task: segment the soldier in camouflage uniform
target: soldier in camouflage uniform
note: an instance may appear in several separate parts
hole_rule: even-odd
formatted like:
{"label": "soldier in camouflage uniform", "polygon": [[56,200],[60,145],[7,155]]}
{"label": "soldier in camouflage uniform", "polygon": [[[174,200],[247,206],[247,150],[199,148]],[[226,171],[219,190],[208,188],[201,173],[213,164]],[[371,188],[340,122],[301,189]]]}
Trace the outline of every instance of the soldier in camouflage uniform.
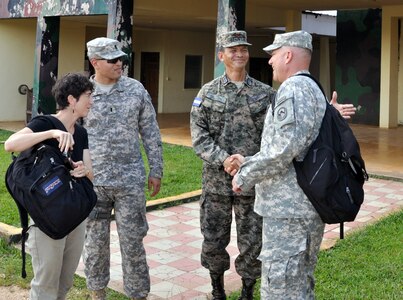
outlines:
{"label": "soldier in camouflage uniform", "polygon": [[223,61],[226,69],[225,74],[204,85],[193,102],[191,113],[191,132],[193,147],[197,155],[204,160],[202,184],[203,190],[200,202],[201,209],[200,214],[201,230],[204,237],[201,256],[201,264],[210,271],[213,289],[213,299],[226,299],[223,283],[223,273],[230,268],[230,258],[226,248],[230,241],[230,236],[233,208],[235,213],[239,254],[235,261],[236,272],[242,277],[243,285],[241,299],[253,299],[253,287],[261,272],[261,262],[257,259],[261,249],[262,229],[262,219],[253,211],[255,195],[254,189],[237,194],[233,193],[231,182],[232,176],[226,172],[224,168],[232,169],[231,154],[253,155],[259,151],[262,130],[267,107],[274,96],[274,92],[271,87],[250,77],[245,69],[249,56],[245,31],[232,31],[222,35],[220,39],[221,48],[218,54],[219,58]]}
{"label": "soldier in camouflage uniform", "polygon": [[263,243],[260,258],[262,265],[261,299],[314,299],[314,270],[325,227],[318,214],[297,183],[296,175],[292,161],[294,158],[302,159],[317,135],[325,112],[326,105],[324,97],[320,89],[314,81],[304,76],[292,76],[301,73],[308,73],[312,50],[312,36],[304,30],[275,35],[274,43],[263,49],[271,55],[269,63],[273,68],[273,79],[282,83],[278,91],[275,101],[269,109],[265,121],[260,152],[251,157],[247,157],[233,180],[233,191],[242,192],[256,188],[256,196],[255,211],[263,217]]}
{"label": "soldier in camouflage uniform", "polygon": [[152,197],[159,192],[162,173],[162,144],[155,113],[149,94],[140,82],[122,75],[122,59],[126,54],[120,50],[118,41],[107,38],[97,38],[87,43],[88,56],[95,70],[95,75],[90,78],[95,84],[92,109],[84,121],[89,137],[89,147],[92,151],[95,190],[98,196],[98,202],[88,220],[84,253],[85,274],[87,278],[87,286],[93,293],[93,299],[106,299],[105,290],[110,278],[109,268],[110,264],[110,233],[111,211],[114,210],[121,250],[124,286],[125,293],[132,299],[146,299],[150,289],[149,269],[147,264],[143,240],[148,230],[144,189],[146,174],[140,150],[140,136],[145,149],[150,167],[148,185]]}

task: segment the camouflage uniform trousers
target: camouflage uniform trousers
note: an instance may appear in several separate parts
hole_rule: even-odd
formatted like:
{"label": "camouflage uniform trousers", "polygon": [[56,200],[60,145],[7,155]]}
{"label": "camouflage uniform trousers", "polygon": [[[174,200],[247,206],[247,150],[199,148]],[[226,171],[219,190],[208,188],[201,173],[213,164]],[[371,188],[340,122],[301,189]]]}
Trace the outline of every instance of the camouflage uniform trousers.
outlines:
{"label": "camouflage uniform trousers", "polygon": [[146,297],[150,290],[150,283],[149,270],[146,259],[146,255],[143,243],[143,239],[146,235],[148,230],[148,224],[146,219],[145,198],[142,186],[135,188],[107,187],[99,186],[95,188],[98,198],[98,202],[88,219],[87,224],[83,258],[85,267],[84,271],[87,278],[87,287],[91,290],[98,290],[106,287],[110,279],[110,232],[111,212],[113,208],[118,232],[122,259],[123,278],[124,290],[129,297],[139,298]]}
{"label": "camouflage uniform trousers", "polygon": [[234,209],[237,234],[237,242],[240,253],[235,261],[235,267],[237,272],[241,277],[253,279],[259,278],[261,273],[261,263],[258,259],[262,243],[262,218],[253,211],[255,196],[229,196],[213,194],[203,192],[200,201],[201,206],[200,215],[201,231],[204,237],[204,240],[202,245],[201,262],[203,266],[213,273],[222,274],[230,268],[230,257],[226,249],[230,241],[232,214],[232,209]]}
{"label": "camouflage uniform trousers", "polygon": [[317,261],[317,255],[320,249],[324,231],[324,224],[318,215],[314,218],[280,218],[276,219],[268,218],[263,218],[263,243],[261,255],[258,257],[262,262],[261,299],[314,299],[314,272]]}

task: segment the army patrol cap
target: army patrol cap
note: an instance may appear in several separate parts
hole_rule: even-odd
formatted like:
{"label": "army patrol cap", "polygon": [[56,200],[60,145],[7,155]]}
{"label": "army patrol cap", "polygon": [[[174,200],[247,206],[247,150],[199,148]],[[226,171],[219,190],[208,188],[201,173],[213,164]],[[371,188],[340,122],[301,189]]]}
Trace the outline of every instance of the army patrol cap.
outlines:
{"label": "army patrol cap", "polygon": [[98,59],[105,59],[107,60],[117,58],[128,55],[125,52],[121,51],[120,45],[118,41],[110,38],[100,37],[101,38],[96,38],[88,42],[87,43],[87,55],[89,59],[95,58]]}
{"label": "army patrol cap", "polygon": [[219,43],[220,47],[226,48],[231,47],[242,45],[250,46],[251,44],[247,42],[247,33],[244,31],[230,31],[224,33],[220,35]]}
{"label": "army patrol cap", "polygon": [[308,49],[312,52],[312,36],[308,32],[300,30],[301,31],[296,31],[280,34],[276,34],[273,43],[262,49],[270,54],[275,50],[280,48],[284,46],[296,47]]}

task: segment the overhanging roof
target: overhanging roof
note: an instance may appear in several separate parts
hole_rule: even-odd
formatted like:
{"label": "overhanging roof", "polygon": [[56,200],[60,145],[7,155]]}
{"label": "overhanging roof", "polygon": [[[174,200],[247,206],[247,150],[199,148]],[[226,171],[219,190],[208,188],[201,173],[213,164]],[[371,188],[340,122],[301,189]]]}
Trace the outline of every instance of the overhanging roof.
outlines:
{"label": "overhanging roof", "polygon": [[[217,22],[217,0],[134,0],[134,26],[140,28],[175,29],[204,30],[214,30]],[[378,8],[394,5],[403,5],[402,0],[246,0],[246,29],[249,34],[267,34],[267,28],[274,27],[284,27],[288,11],[344,10]],[[13,10],[20,10],[20,17],[28,17],[27,12],[31,12],[29,16],[34,18],[35,14],[47,12],[56,15],[64,15],[66,19],[73,18],[75,22],[84,22],[90,26],[106,26],[107,22],[106,16],[94,16],[90,8],[81,9],[71,4],[60,7],[58,12],[54,12],[46,6],[48,2],[41,0],[34,4],[30,1],[19,1],[19,6]],[[7,1],[0,1],[0,18],[10,18],[10,8]],[[97,14],[106,13],[108,9],[99,3],[107,3],[107,0],[97,0]],[[30,5],[29,9],[23,6]]]}

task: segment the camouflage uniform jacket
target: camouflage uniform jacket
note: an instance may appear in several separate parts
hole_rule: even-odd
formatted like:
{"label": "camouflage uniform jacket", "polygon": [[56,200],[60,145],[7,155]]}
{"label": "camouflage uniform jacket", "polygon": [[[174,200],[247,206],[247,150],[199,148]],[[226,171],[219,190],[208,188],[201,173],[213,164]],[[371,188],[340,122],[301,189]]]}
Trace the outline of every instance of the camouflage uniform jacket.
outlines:
{"label": "camouflage uniform jacket", "polygon": [[[211,193],[226,195],[233,195],[232,188],[232,177],[224,171],[223,162],[229,155],[238,153],[245,156],[252,155],[259,151],[265,115],[270,102],[274,97],[274,90],[269,86],[254,79],[247,75],[240,89],[224,75],[204,85],[193,102],[191,113],[191,131],[193,147],[197,155],[204,160],[203,169],[203,189]],[[254,191],[246,191],[241,195],[254,195]]]}
{"label": "camouflage uniform jacket", "polygon": [[140,150],[140,136],[146,152],[150,169],[149,176],[161,178],[163,166],[162,155],[162,143],[154,109],[152,105],[150,96],[141,83],[134,79],[122,76],[107,94],[100,89],[92,77],[95,87],[93,94],[93,104],[83,124],[87,129],[94,173],[94,185],[119,187],[134,184],[143,184],[145,180],[145,169]]}
{"label": "camouflage uniform jacket", "polygon": [[273,106],[269,107],[264,127],[260,152],[253,156],[246,159],[239,172],[236,182],[243,189],[251,189],[256,183],[256,190],[255,211],[263,217],[279,218],[300,217],[310,217],[317,213],[297,183],[295,170],[292,161],[296,156],[298,160],[303,158],[309,146],[317,137],[325,111],[326,101],[321,91],[314,81],[304,76],[292,76],[282,83],[279,89]]}

